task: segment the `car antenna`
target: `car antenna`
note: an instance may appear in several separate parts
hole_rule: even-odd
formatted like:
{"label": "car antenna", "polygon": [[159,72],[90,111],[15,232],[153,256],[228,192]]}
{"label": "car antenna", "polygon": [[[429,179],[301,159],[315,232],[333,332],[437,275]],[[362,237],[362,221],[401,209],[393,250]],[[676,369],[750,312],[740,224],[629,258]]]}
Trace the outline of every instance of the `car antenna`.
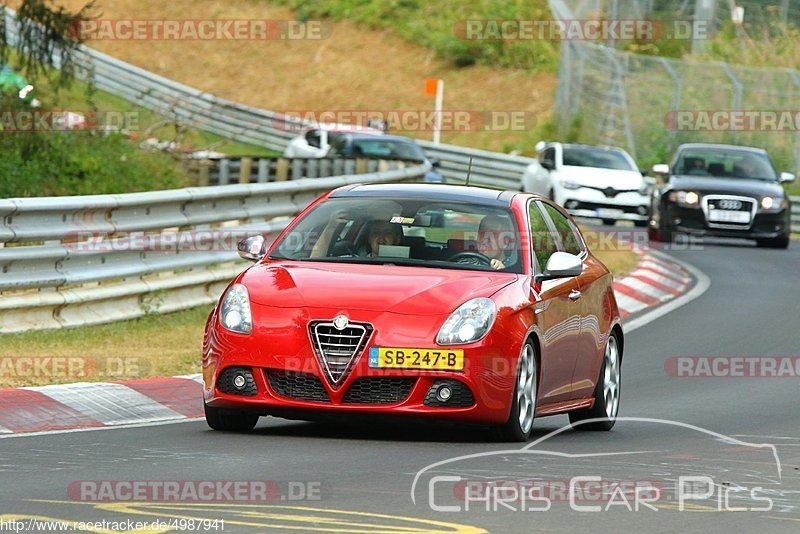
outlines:
{"label": "car antenna", "polygon": [[469,183],[470,177],[472,164],[473,158],[471,157],[470,156],[469,161],[468,168],[466,177],[466,181],[465,185],[469,187]]}

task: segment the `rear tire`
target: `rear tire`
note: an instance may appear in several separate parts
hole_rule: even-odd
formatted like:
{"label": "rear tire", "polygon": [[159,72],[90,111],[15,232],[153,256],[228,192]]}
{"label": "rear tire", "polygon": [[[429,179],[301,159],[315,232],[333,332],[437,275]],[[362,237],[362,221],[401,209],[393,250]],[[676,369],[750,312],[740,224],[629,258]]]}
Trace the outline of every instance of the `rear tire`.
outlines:
{"label": "rear tire", "polygon": [[538,366],[535,349],[530,342],[526,341],[520,355],[516,376],[515,385],[509,417],[506,422],[495,427],[496,432],[502,441],[525,442],[529,440],[534,422],[538,387]]}
{"label": "rear tire", "polygon": [[[594,395],[594,403],[592,408],[568,413],[570,422],[576,430],[599,431],[607,431],[612,429],[616,422],[620,402],[621,382],[621,363],[620,344],[616,333],[612,333],[608,340]],[[588,419],[598,419],[590,423],[578,424]]]}
{"label": "rear tire", "polygon": [[789,235],[787,234],[771,239],[761,239],[757,240],[757,245],[760,247],[782,249],[786,249],[789,247],[790,239]]}
{"label": "rear tire", "polygon": [[249,414],[216,408],[204,404],[205,415],[208,426],[214,430],[246,433],[252,431],[259,419],[258,415]]}

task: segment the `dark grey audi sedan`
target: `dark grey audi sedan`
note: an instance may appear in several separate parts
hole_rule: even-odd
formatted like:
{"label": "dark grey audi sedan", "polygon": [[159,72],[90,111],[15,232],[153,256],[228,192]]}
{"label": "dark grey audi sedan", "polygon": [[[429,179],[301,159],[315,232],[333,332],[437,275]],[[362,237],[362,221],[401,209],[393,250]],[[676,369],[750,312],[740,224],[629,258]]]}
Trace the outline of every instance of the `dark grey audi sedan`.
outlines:
{"label": "dark grey audi sedan", "polygon": [[777,173],[767,153],[762,149],[730,145],[702,144],[684,144],[679,147],[670,166],[662,164],[653,166],[652,173],[665,177],[664,183],[654,189],[649,224],[650,240],[670,242],[677,232],[694,234],[753,239],[761,246],[777,248],[788,248],[791,229],[790,217],[791,211],[790,199],[784,192],[783,183],[795,181],[795,175],[791,173]]}

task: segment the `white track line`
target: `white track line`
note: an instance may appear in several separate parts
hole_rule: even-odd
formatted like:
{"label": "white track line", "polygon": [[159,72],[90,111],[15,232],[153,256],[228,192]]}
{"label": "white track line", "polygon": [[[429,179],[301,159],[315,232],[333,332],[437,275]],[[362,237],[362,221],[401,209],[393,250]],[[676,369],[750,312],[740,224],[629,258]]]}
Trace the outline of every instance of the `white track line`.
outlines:
{"label": "white track line", "polygon": [[136,428],[157,426],[170,425],[182,423],[204,421],[203,417],[198,418],[186,418],[178,420],[162,421],[146,421],[132,424],[109,426],[93,427],[47,431],[0,434],[0,440],[5,439],[17,438],[36,437],[52,435],[67,434],[86,432],[127,429]]}

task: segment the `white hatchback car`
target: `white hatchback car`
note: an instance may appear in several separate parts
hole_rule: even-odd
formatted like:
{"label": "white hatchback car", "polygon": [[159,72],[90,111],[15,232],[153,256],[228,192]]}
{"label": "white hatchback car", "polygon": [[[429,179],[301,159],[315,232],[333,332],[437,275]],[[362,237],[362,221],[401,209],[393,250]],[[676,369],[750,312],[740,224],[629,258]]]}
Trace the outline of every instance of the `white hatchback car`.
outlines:
{"label": "white hatchback car", "polygon": [[627,152],[619,148],[557,143],[540,142],[536,145],[538,160],[528,166],[522,177],[521,190],[546,196],[563,206],[574,216],[600,219],[606,224],[613,224],[619,220],[633,221],[636,226],[646,226],[648,222],[650,201],[650,189],[653,182],[644,177],[637,167],[635,162]]}

